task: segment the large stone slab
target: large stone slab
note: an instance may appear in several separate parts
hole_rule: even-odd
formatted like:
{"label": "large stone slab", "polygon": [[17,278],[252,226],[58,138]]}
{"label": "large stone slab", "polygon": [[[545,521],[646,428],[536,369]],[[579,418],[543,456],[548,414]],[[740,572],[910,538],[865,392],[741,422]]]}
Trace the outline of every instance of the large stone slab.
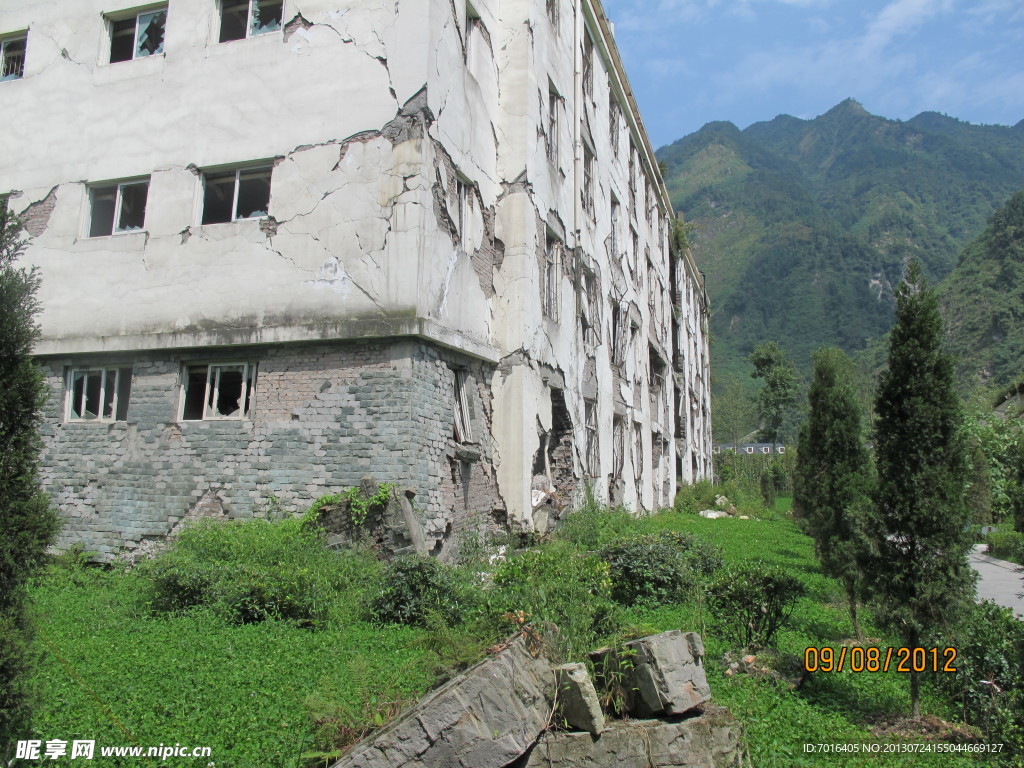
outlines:
{"label": "large stone slab", "polygon": [[537,641],[520,634],[500,653],[474,666],[427,696],[393,722],[334,764],[334,768],[501,768],[525,753],[546,725],[551,711],[555,689],[552,669]]}
{"label": "large stone slab", "polygon": [[587,733],[546,732],[525,761],[515,764],[520,768],[742,768],[745,764],[740,742],[741,726],[726,708],[708,707],[698,716],[680,721],[644,720],[616,721],[597,739]]}
{"label": "large stone slab", "polygon": [[674,630],[632,641],[614,649],[604,649],[591,654],[600,685],[606,689],[618,689],[626,714],[642,717],[661,715],[681,715],[711,700],[711,694],[703,665],[704,649],[700,636],[696,633]]}

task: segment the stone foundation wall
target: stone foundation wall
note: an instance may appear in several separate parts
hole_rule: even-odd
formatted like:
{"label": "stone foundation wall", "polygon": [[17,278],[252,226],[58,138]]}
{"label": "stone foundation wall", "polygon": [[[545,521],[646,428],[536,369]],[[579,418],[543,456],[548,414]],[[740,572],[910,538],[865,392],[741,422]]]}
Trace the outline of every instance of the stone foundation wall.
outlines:
{"label": "stone foundation wall", "polygon": [[[274,511],[301,512],[320,496],[356,485],[366,476],[416,490],[415,504],[429,547],[437,551],[470,511],[487,520],[504,519],[504,507],[495,484],[490,426],[490,366],[411,339],[383,343],[296,344],[257,348],[150,353],[129,359],[51,359],[43,361],[49,388],[43,430],[42,485],[68,521],[57,542],[62,548],[76,542],[107,557],[142,540],[166,535],[185,518],[204,516],[246,518]],[[182,364],[245,362],[258,365],[250,420],[179,421]],[[125,422],[69,422],[64,419],[65,377],[69,368],[92,365],[131,368],[132,384]],[[467,370],[467,391],[475,446],[470,450],[454,441],[455,367]],[[452,485],[452,462],[469,481],[465,488]]]}

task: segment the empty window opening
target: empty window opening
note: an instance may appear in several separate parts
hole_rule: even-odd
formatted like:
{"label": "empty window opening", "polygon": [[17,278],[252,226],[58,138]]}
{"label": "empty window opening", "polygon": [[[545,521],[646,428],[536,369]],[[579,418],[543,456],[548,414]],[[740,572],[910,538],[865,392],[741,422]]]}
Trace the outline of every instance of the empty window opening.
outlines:
{"label": "empty window opening", "polygon": [[619,149],[619,129],[621,118],[621,109],[613,94],[611,95],[609,105],[609,133],[610,141],[614,155],[618,157]]}
{"label": "empty window opening", "polygon": [[633,459],[634,479],[638,484],[641,480],[643,472],[643,432],[641,422],[633,422]]}
{"label": "empty window opening", "polygon": [[548,232],[546,239],[544,271],[544,289],[542,307],[543,315],[549,319],[557,321],[559,317],[559,292],[561,277],[562,244],[558,241],[552,233]]}
{"label": "empty window opening", "polygon": [[229,364],[191,365],[186,367],[183,378],[183,392],[181,412],[181,421],[244,419],[249,417],[255,381],[256,366],[248,363],[233,363]]}
{"label": "empty window opening", "polygon": [[16,36],[0,41],[0,81],[12,80],[22,78],[24,74],[24,69],[27,35]]}
{"label": "empty window opening", "polygon": [[624,466],[625,444],[625,426],[624,419],[618,415],[613,418],[613,466],[612,470],[613,478],[617,480],[621,477]]}
{"label": "empty window opening", "polygon": [[203,174],[204,190],[202,224],[224,223],[237,220],[266,217],[268,213],[270,194],[271,168],[267,167],[249,168]]}
{"label": "empty window opening", "polygon": [[144,228],[149,179],[91,188],[91,210],[89,232],[89,237],[100,237],[118,233],[142,230]]}
{"label": "empty window opening", "polygon": [[473,442],[469,396],[468,375],[466,369],[455,369],[454,374],[454,392],[455,396],[454,413],[454,424],[455,438],[457,442],[466,443]]}
{"label": "empty window opening", "polygon": [[561,99],[557,93],[553,88],[549,88],[548,109],[548,120],[546,140],[546,146],[547,156],[550,162],[554,164],[558,164],[558,144],[559,122],[558,117]]}
{"label": "empty window opening", "polygon": [[66,402],[65,417],[66,421],[126,421],[132,374],[132,368],[73,368],[68,372],[66,390]]}
{"label": "empty window opening", "polygon": [[559,6],[560,0],[546,0],[546,11],[548,19],[557,37],[559,29]]}
{"label": "empty window opening", "polygon": [[595,159],[592,151],[584,144],[583,161],[583,175],[582,202],[584,210],[593,218],[595,214],[595,198],[593,186],[595,173],[594,168]]}
{"label": "empty window opening", "polygon": [[226,42],[273,32],[282,28],[283,0],[223,0],[221,7],[221,23],[219,41]]}
{"label": "empty window opening", "polygon": [[611,330],[613,342],[613,356],[612,361],[614,365],[619,366],[624,364],[626,357],[626,352],[629,336],[628,325],[629,321],[628,306],[613,300],[611,319],[612,326]]}
{"label": "empty window opening", "polygon": [[472,71],[473,59],[475,51],[476,39],[479,34],[479,28],[482,23],[479,15],[471,5],[467,4],[466,9],[465,42],[464,40],[464,60],[468,68]]}
{"label": "empty window opening", "polygon": [[620,203],[613,194],[610,203],[611,208],[610,215],[610,254],[613,260],[619,259],[618,233],[620,212]]}
{"label": "empty window opening", "polygon": [[597,292],[597,281],[595,273],[588,268],[583,268],[581,283],[581,289],[579,297],[579,314],[584,343],[592,347],[600,343],[599,328],[600,321]]}
{"label": "empty window opening", "polygon": [[146,11],[126,19],[114,20],[110,21],[111,40],[110,63],[120,62],[162,53],[164,49],[164,42],[167,8]]}
{"label": "empty window opening", "polygon": [[456,178],[456,226],[458,230],[459,240],[460,245],[464,250],[468,250],[470,246],[470,241],[468,235],[468,229],[470,217],[470,191],[472,184],[460,176]]}
{"label": "empty window opening", "polygon": [[589,33],[584,33],[582,64],[582,84],[584,93],[590,97],[593,93],[594,45]]}
{"label": "empty window opening", "polygon": [[598,476],[599,466],[599,454],[596,401],[584,400],[584,409],[585,448],[586,452],[585,459],[587,473],[592,477]]}

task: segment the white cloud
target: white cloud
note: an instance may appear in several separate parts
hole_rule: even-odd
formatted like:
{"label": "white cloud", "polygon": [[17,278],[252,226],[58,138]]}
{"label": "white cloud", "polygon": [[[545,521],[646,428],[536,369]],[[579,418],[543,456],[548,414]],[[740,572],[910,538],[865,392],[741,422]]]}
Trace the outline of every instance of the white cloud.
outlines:
{"label": "white cloud", "polygon": [[895,38],[909,33],[937,14],[950,11],[952,7],[951,0],[893,0],[871,22],[861,42],[867,55],[875,55],[890,44]]}

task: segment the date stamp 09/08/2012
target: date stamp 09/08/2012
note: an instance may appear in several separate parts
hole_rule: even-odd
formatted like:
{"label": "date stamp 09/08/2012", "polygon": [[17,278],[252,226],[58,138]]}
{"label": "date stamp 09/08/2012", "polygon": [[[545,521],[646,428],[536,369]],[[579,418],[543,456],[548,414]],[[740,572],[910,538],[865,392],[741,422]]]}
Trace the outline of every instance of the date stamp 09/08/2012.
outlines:
{"label": "date stamp 09/08/2012", "polygon": [[853,672],[889,672],[891,668],[900,673],[923,672],[927,671],[952,673],[957,671],[955,664],[957,652],[953,647],[939,648],[908,647],[888,648],[854,646],[837,648],[811,646],[804,650],[804,669],[808,672],[841,672],[845,670]]}

